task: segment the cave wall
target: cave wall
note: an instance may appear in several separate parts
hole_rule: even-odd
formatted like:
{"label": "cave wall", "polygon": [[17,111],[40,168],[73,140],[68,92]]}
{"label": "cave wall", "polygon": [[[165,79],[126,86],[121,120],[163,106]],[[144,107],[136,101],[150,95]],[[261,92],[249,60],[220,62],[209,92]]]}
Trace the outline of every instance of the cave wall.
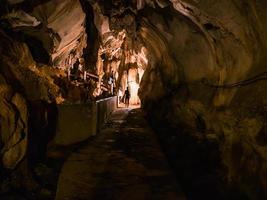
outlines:
{"label": "cave wall", "polygon": [[[1,125],[0,123],[1,131],[1,162],[3,167],[10,169],[14,169],[25,157],[28,147],[28,142],[29,126],[28,122],[29,116],[29,102],[32,102],[40,100],[47,102],[59,102],[60,100],[59,88],[54,84],[52,78],[36,64],[31,55],[29,49],[26,44],[14,40],[7,35],[2,31],[0,31],[1,49],[1,68],[0,72],[1,76]],[[53,74],[53,70],[51,69],[51,74]]]}
{"label": "cave wall", "polygon": [[[42,48],[44,49],[49,56],[49,62],[45,63],[51,65],[62,68],[68,68],[68,59],[71,52],[76,58],[80,58],[83,54],[83,49],[87,47],[86,19],[86,15],[79,0],[54,1],[50,0],[40,1],[32,1],[19,2],[12,2],[8,12],[2,15],[1,19],[6,21],[10,29],[15,32],[22,33],[31,38],[37,40],[32,46],[37,46],[37,42],[41,43]],[[40,55],[41,57],[45,55]]]}
{"label": "cave wall", "polygon": [[[265,79],[266,47],[266,15],[263,10],[267,7],[265,1],[246,2],[229,1],[184,1],[172,0],[170,5],[163,8],[157,7],[153,8],[146,7],[142,12],[141,26],[138,33],[147,46],[150,53],[150,68],[146,70],[139,92],[144,108],[153,124],[160,124],[167,129],[156,126],[160,133],[160,137],[174,161],[177,170],[184,170],[191,167],[188,173],[196,172],[191,180],[197,183],[190,186],[192,191],[198,187],[204,190],[198,194],[206,195],[212,184],[200,187],[200,181],[204,185],[211,173],[217,180],[209,182],[216,186],[221,184],[220,179],[235,186],[250,199],[257,198],[263,198],[266,185],[265,180],[265,159],[266,153],[265,132],[266,128],[265,105],[266,94],[264,90],[266,83]],[[211,168],[212,164],[207,164],[206,169],[198,171],[196,165],[212,162],[215,151],[220,159],[216,161],[222,173],[217,175]],[[188,163],[183,164],[179,157],[193,157],[187,159]],[[218,187],[212,189],[216,193],[210,196],[222,193]],[[199,148],[189,147],[194,142]],[[180,156],[179,151],[185,153]],[[206,158],[202,155],[206,151]],[[191,154],[187,152],[195,152]]]}
{"label": "cave wall", "polygon": [[[83,56],[85,50],[92,52],[97,47],[98,43],[87,45],[91,48],[86,49],[87,43],[98,37],[94,30],[93,20],[93,14],[92,7],[86,7],[89,3],[85,1],[73,0],[61,1],[43,0],[37,1],[28,0],[24,1],[6,1],[1,3],[0,23],[1,53],[0,57],[1,65],[1,83],[3,92],[1,94],[1,155],[2,159],[1,166],[14,170],[25,157],[33,162],[41,160],[44,156],[46,149],[46,145],[53,136],[57,116],[55,104],[63,103],[64,99],[60,93],[64,90],[58,86],[64,84],[58,79],[66,77],[65,73],[70,66],[72,61]],[[87,61],[93,63],[94,54],[87,56]],[[87,41],[87,33],[90,33],[91,38]],[[90,26],[88,31],[86,33],[86,25]]]}

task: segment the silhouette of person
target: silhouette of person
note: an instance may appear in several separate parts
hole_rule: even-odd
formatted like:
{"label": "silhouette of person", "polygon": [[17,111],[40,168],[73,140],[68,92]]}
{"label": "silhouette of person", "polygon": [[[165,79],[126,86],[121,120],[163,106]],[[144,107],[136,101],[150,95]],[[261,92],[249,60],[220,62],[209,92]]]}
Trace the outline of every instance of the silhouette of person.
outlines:
{"label": "silhouette of person", "polygon": [[79,63],[79,62],[78,58],[75,63],[73,65],[71,69],[71,74],[73,78],[70,80],[77,80],[78,78]]}
{"label": "silhouette of person", "polygon": [[128,109],[129,106],[130,94],[128,86],[127,89],[126,89],[124,94],[125,100],[125,105]]}

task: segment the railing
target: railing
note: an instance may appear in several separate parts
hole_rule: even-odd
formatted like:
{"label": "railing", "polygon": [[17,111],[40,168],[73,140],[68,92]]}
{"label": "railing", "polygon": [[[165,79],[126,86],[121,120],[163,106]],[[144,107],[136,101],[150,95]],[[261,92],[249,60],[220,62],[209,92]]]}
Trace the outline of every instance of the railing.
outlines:
{"label": "railing", "polygon": [[117,96],[112,96],[114,97],[104,98],[106,99],[101,99],[97,101],[96,100],[97,123],[97,127],[96,132],[99,132],[101,128],[108,118],[110,114],[114,111],[114,108],[117,108]]}
{"label": "railing", "polygon": [[83,141],[97,134],[109,116],[117,107],[117,96],[101,99],[91,103],[81,104],[66,104],[58,105],[58,116],[57,131],[56,136],[53,143],[60,145],[68,145]]}

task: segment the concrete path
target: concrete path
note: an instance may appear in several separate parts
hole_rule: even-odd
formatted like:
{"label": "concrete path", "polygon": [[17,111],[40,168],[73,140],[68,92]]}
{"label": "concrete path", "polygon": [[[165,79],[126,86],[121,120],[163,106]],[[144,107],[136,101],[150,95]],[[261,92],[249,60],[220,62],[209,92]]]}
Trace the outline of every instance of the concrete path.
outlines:
{"label": "concrete path", "polygon": [[114,112],[109,121],[95,139],[74,153],[68,158],[63,167],[59,179],[56,200],[184,200],[185,198],[179,187],[175,178],[170,169],[153,132],[149,127],[144,118],[140,109],[129,110],[125,109],[121,109]]}

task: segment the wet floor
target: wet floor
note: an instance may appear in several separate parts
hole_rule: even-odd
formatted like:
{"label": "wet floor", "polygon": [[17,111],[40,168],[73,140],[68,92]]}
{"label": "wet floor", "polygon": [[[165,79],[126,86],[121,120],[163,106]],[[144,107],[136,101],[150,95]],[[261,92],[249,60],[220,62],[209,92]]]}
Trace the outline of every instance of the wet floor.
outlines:
{"label": "wet floor", "polygon": [[56,200],[181,200],[185,198],[174,175],[170,169],[158,143],[155,135],[146,122],[140,109],[119,109],[113,113],[109,120],[95,139],[75,152],[68,158],[63,167],[59,179]]}

